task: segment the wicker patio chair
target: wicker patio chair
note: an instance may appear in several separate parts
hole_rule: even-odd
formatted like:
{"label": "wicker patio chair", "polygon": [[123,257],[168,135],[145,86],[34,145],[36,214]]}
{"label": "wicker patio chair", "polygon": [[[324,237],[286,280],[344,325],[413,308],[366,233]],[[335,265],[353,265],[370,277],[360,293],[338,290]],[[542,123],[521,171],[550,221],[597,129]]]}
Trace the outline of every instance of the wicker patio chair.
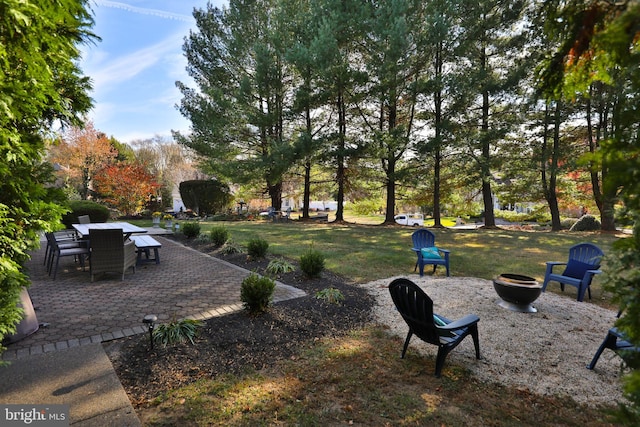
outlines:
{"label": "wicker patio chair", "polygon": [[85,257],[89,255],[89,248],[81,242],[58,242],[54,234],[49,232],[46,234],[48,249],[48,253],[45,259],[47,271],[50,276],[53,271],[53,280],[56,280],[60,257],[73,256],[78,259],[84,271],[85,265],[84,263]]}
{"label": "wicker patio chair", "polygon": [[90,255],[90,267],[91,281],[93,282],[95,275],[99,273],[117,273],[122,275],[122,280],[124,280],[126,270],[131,267],[135,274],[136,258],[136,250],[135,243],[128,239],[125,241],[122,229],[89,229]]}

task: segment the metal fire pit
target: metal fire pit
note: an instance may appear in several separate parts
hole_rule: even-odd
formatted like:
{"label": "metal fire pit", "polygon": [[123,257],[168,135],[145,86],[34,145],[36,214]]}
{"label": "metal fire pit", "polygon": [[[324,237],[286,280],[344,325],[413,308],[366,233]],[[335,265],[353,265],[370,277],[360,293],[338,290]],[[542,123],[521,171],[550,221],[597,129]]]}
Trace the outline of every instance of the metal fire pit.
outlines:
{"label": "metal fire pit", "polygon": [[534,313],[538,310],[531,305],[541,294],[542,286],[535,279],[530,277],[516,274],[506,273],[499,276],[493,280],[494,288],[502,300],[497,304],[512,311],[527,313]]}

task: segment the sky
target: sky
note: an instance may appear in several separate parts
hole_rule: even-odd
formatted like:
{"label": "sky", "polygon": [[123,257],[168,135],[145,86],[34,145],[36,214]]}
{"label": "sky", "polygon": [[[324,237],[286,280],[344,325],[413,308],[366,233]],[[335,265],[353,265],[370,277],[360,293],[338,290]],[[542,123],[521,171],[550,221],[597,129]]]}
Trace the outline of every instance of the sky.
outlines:
{"label": "sky", "polygon": [[182,50],[183,43],[190,30],[197,30],[192,13],[194,8],[205,9],[208,1],[214,6],[221,7],[227,4],[227,0],[124,0],[120,1],[92,0],[90,4],[93,11],[95,23],[92,31],[103,40],[82,46],[82,59],[80,65],[85,75],[91,77],[93,88],[91,95],[94,101],[94,108],[88,115],[97,130],[124,143],[157,136],[170,137],[171,130],[188,131],[189,123],[175,107],[180,103],[181,94],[174,84],[178,80],[192,87],[196,86],[186,72],[187,62]]}

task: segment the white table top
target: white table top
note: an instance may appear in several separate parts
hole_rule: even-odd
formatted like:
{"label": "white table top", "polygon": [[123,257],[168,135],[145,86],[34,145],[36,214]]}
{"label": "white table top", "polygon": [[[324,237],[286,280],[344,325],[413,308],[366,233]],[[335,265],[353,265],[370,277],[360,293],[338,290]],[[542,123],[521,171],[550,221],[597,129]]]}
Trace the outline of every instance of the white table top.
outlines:
{"label": "white table top", "polygon": [[142,228],[126,222],[109,222],[107,223],[100,223],[78,224],[72,224],[72,226],[80,235],[84,237],[89,235],[89,229],[123,229],[123,234],[127,237],[133,234],[138,234],[147,233],[146,229]]}

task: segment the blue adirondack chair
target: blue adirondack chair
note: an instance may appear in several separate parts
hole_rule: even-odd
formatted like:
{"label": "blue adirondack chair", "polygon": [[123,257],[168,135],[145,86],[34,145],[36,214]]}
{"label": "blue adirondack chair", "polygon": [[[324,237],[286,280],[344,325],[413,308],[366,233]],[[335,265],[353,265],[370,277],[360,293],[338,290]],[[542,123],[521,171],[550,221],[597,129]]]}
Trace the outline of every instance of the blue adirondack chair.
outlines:
{"label": "blue adirondack chair", "polygon": [[424,275],[424,265],[433,265],[433,272],[434,274],[438,265],[444,265],[446,269],[446,277],[450,276],[449,256],[450,254],[449,250],[442,249],[435,246],[435,235],[427,229],[421,228],[416,231],[412,234],[413,250],[417,255],[417,259],[414,271],[419,268],[420,277]]}
{"label": "blue adirondack chair", "polygon": [[[588,243],[580,243],[573,246],[569,249],[569,257],[567,262],[547,262],[545,276],[542,291],[544,292],[549,282],[554,281],[559,282],[563,292],[566,284],[578,288],[577,301],[582,301],[586,291],[591,300],[591,295],[590,286],[594,275],[602,273],[599,269],[601,260],[604,254],[602,250],[594,244]],[[562,265],[566,266],[562,274],[553,273],[554,267]]]}
{"label": "blue adirondack chair", "polygon": [[410,340],[414,334],[424,342],[438,346],[438,352],[436,358],[435,376],[440,377],[446,357],[466,336],[471,335],[474,343],[476,358],[480,359],[478,328],[479,317],[473,314],[468,315],[455,321],[450,320],[433,313],[433,302],[423,290],[413,282],[403,277],[392,281],[388,287],[393,301],[397,309],[407,324],[409,329],[402,351],[401,358],[405,356]]}
{"label": "blue adirondack chair", "polygon": [[[608,331],[607,335],[596,352],[592,360],[587,367],[588,369],[593,370],[602,353],[606,349],[611,349],[623,359],[623,361],[627,362],[629,358],[634,353],[640,353],[640,347],[635,346],[629,342],[626,336],[617,328],[613,327]],[[619,311],[617,317],[620,317],[622,311]]]}

